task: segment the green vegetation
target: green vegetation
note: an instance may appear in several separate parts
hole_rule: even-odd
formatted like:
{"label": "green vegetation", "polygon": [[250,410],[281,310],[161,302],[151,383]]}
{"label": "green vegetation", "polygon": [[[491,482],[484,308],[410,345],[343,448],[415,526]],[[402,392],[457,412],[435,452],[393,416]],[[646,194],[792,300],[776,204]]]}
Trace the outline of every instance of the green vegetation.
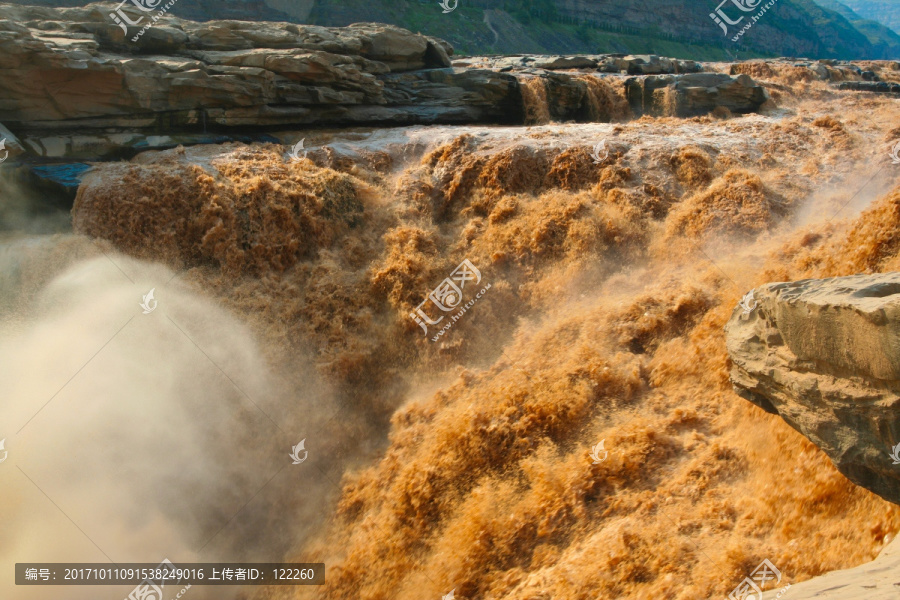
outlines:
{"label": "green vegetation", "polygon": [[900,34],[900,0],[842,0],[842,3],[851,9],[862,18],[875,21],[890,28],[896,33]]}
{"label": "green vegetation", "polygon": [[[223,4],[220,0],[195,0],[177,3],[171,14],[196,20],[227,19],[278,20],[340,27],[359,22],[392,23],[420,33],[441,37],[452,43],[458,54],[506,54],[539,53],[566,54],[607,52],[626,53],[652,53],[702,60],[772,56],[801,56],[809,58],[868,59],[900,59],[900,36],[881,23],[896,23],[900,16],[900,0],[779,0],[773,9],[766,12],[757,25],[735,43],[730,38],[740,28],[730,27],[728,38],[708,16],[717,0],[645,0],[640,11],[614,0],[587,0],[580,2],[556,0],[448,0],[457,7],[449,14],[442,13],[438,0],[312,0],[311,13],[307,3],[293,4],[287,0],[245,0]],[[87,4],[93,0],[21,0],[30,4],[73,6]],[[852,4],[859,14],[844,5]],[[732,17],[738,16],[732,6]]]}
{"label": "green vegetation", "polygon": [[[522,31],[522,35],[495,36],[491,28],[485,21],[485,8],[461,1],[450,17],[442,13],[437,0],[396,2],[384,7],[377,16],[366,14],[373,4],[367,0],[320,0],[311,16],[313,22],[325,25],[341,25],[357,21],[372,20],[392,23],[418,33],[440,37],[452,43],[457,55],[532,53],[603,53],[656,54],[678,58],[701,60],[727,60],[734,57],[745,58],[763,57],[767,54],[685,38],[681,39],[656,30],[636,28],[611,24],[601,25],[560,16],[552,0],[503,0],[496,3],[496,10],[504,10],[506,21],[515,23]],[[342,15],[350,13],[355,17],[341,22]]]}
{"label": "green vegetation", "polygon": [[517,20],[526,25],[537,21],[546,20],[555,20],[559,18],[559,12],[553,0],[504,0],[498,2],[496,8],[503,10],[514,16]]}
{"label": "green vegetation", "polygon": [[[876,17],[868,16],[864,18],[863,13],[852,10],[849,6],[851,2],[840,3],[835,0],[815,0],[818,4],[824,8],[834,11],[842,16],[867,38],[873,46],[883,49],[884,54],[889,57],[900,58],[900,34],[896,33],[900,30],[900,0],[893,3],[888,1],[870,3],[874,5],[881,5],[885,10]],[[866,11],[866,15],[870,15],[871,7],[867,5],[860,8]],[[888,26],[893,22],[896,31]],[[897,12],[891,12],[892,7]]]}
{"label": "green vegetation", "polygon": [[731,58],[726,48],[716,45],[673,40],[660,36],[656,37],[646,34],[615,33],[584,24],[575,25],[542,22],[533,25],[532,30],[539,39],[553,39],[566,38],[583,44],[582,48],[546,48],[541,51],[548,52],[615,53],[638,54],[655,54],[670,57],[705,61],[726,60],[739,55],[743,59],[765,56],[757,52],[748,51],[736,52],[731,49]]}
{"label": "green vegetation", "polygon": [[[450,15],[442,13],[438,0],[314,0],[310,14],[298,6],[295,13],[283,2],[275,3],[264,0],[246,0],[224,4],[219,0],[195,0],[177,3],[171,14],[195,20],[226,19],[283,20],[341,27],[358,22],[388,22],[414,31],[447,39],[461,55],[539,53],[652,53],[699,60],[712,60],[800,54],[812,58],[900,58],[900,37],[876,22],[865,20],[834,0],[778,0],[777,8],[766,14],[762,25],[735,45],[707,17],[716,0],[698,4],[692,0],[660,0],[659,6],[682,17],[677,23],[652,8],[638,15],[612,0],[592,0],[584,5],[558,0],[460,0]],[[84,5],[94,0],[22,0],[30,4],[65,6]],[[878,0],[871,4],[885,7],[888,14],[900,14],[900,0]],[[857,6],[857,0],[841,0]],[[596,15],[591,21],[584,15]]]}

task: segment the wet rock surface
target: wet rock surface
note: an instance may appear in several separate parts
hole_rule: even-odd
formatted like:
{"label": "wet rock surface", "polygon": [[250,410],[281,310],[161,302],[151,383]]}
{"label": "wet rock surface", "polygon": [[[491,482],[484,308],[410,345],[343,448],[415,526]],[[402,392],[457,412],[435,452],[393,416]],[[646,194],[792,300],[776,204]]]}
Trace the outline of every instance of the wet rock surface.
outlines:
{"label": "wet rock surface", "polygon": [[722,73],[699,73],[686,75],[658,75],[628,79],[625,83],[627,97],[632,110],[636,116],[647,114],[654,116],[666,115],[684,117],[706,114],[721,106],[735,113],[756,112],[769,97],[766,90],[744,73],[735,78]]}
{"label": "wet rock surface", "polygon": [[900,442],[900,272],[769,284],[756,289],[755,298],[736,308],[726,328],[728,351],[733,364],[730,377],[737,393],[766,410],[777,414],[821,448],[847,478],[891,501],[900,504],[900,466],[890,457],[891,449]]}
{"label": "wet rock surface", "polygon": [[[777,72],[791,71],[796,80],[806,81],[811,80],[830,82],[854,82],[846,89],[853,89],[853,83],[870,81],[875,82],[881,81],[879,75],[868,68],[872,63],[867,61],[857,65],[853,61],[831,59],[809,60],[782,57],[782,58],[762,60],[758,59],[735,63],[730,66],[729,71],[731,75],[748,74],[754,77],[765,78]],[[887,73],[895,73],[900,71],[900,63],[884,60],[883,64]]]}
{"label": "wet rock surface", "polygon": [[11,159],[110,160],[129,157],[147,149],[227,141],[279,141],[265,136],[276,129],[447,124],[526,124],[623,121],[644,115],[685,117],[758,113],[769,99],[766,85],[757,82],[789,67],[800,79],[839,82],[853,90],[891,91],[898,84],[882,82],[872,70],[845,61],[786,58],[731,64],[707,63],[649,55],[529,55],[453,58],[453,47],[444,40],[377,23],[359,23],[346,27],[326,27],[278,22],[211,21],[200,23],[165,15],[152,22],[147,14],[130,5],[113,14],[105,4],[60,9],[0,3],[0,118]]}
{"label": "wet rock surface", "polygon": [[[475,57],[450,64],[453,49],[447,42],[384,24],[360,23],[345,27],[324,27],[272,22],[213,21],[198,23],[166,15],[151,23],[149,16],[131,5],[114,14],[104,5],[60,9],[0,4],[0,100],[4,124],[20,141],[20,147],[30,155],[48,158],[110,158],[142,149],[146,138],[210,137],[258,134],[260,129],[290,126],[331,126],[439,124],[522,124],[529,121],[522,80],[539,76],[545,90],[531,101],[543,103],[550,119],[558,121],[611,120],[612,114],[592,108],[590,76],[621,80],[627,76],[703,76],[700,63],[649,55]],[[742,98],[718,92],[698,101],[686,85],[668,80],[679,95],[684,93],[685,114],[700,114],[722,103],[739,113],[759,109],[762,88]],[[709,75],[721,87],[733,80],[727,75]]]}
{"label": "wet rock surface", "polygon": [[650,55],[599,54],[597,55],[571,55],[567,56],[555,55],[542,56],[530,55],[473,57],[454,60],[454,66],[478,66],[484,68],[512,70],[527,70],[532,69],[555,70],[584,69],[606,73],[629,74],[669,74],[702,72],[703,66],[696,61],[675,59]]}

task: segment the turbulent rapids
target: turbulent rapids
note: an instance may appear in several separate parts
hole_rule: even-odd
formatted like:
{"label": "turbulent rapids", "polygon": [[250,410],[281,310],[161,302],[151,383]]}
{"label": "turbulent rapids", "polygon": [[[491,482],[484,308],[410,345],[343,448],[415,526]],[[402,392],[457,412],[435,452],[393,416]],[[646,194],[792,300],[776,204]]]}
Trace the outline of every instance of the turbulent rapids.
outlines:
{"label": "turbulent rapids", "polygon": [[[752,73],[774,97],[764,114],[628,118],[622,92],[598,80],[590,84],[596,110],[617,115],[612,123],[550,124],[539,79],[528,80],[528,127],[422,126],[391,129],[298,132],[310,154],[295,162],[282,145],[232,143],[147,152],[128,162],[98,164],[84,178],[73,207],[71,233],[7,235],[0,250],[1,379],[17,382],[0,404],[19,426],[65,381],[43,382],[44,360],[62,360],[67,343],[89,357],[129,316],[150,287],[174,324],[130,330],[113,362],[85,374],[104,384],[105,404],[88,385],[62,395],[28,428],[53,443],[39,451],[50,457],[80,448],[100,452],[95,473],[73,458],[66,463],[127,509],[120,521],[108,520],[83,492],[66,506],[103,548],[125,535],[129,553],[150,545],[178,560],[267,557],[327,563],[324,587],[268,588],[242,598],[416,600],[454,593],[456,599],[691,599],[724,597],[764,558],[779,566],[785,584],[871,561],[900,528],[899,508],[848,481],[819,449],[780,419],[744,401],[732,391],[723,328],[745,292],[765,282],[900,270],[900,166],[891,164],[890,147],[900,136],[900,106],[895,99],[844,92],[773,70]],[[440,325],[421,326],[411,315],[467,259],[479,272],[480,284],[461,288],[467,302],[488,283],[490,288],[435,342]],[[86,436],[126,436],[129,410],[145,410],[156,439],[137,439],[133,453],[148,475],[145,498],[120,497],[117,477],[141,479],[141,471],[117,474],[109,449]],[[0,556],[53,538],[51,527],[34,529],[33,488],[26,480],[1,494],[0,509],[21,519],[0,529]],[[277,468],[271,462],[304,437],[311,470],[278,478],[212,546],[212,556],[197,550]],[[230,377],[195,381],[193,372],[207,364],[197,345]],[[86,421],[79,435],[65,432],[64,419],[81,413]],[[161,531],[183,542],[183,549],[163,545]],[[594,461],[589,453],[603,440],[606,457]],[[158,403],[174,414],[139,408]],[[601,140],[609,154],[591,156]],[[211,426],[187,418],[204,413]]]}

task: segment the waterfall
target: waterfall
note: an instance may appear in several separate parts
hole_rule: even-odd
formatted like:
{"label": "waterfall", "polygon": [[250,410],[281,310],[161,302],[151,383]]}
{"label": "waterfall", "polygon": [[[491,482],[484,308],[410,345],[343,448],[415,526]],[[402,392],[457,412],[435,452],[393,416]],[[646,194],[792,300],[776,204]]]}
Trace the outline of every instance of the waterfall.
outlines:
{"label": "waterfall", "polygon": [[520,87],[522,94],[525,117],[525,124],[530,125],[535,125],[550,123],[550,116],[546,85],[542,77],[529,77],[519,79]]}
{"label": "waterfall", "polygon": [[673,87],[669,86],[653,91],[653,110],[651,114],[668,117],[674,117],[678,116],[678,110],[677,93]]}
{"label": "waterfall", "polygon": [[585,100],[587,104],[589,120],[593,122],[609,122],[615,120],[625,119],[632,116],[625,96],[623,83],[619,80],[612,80],[612,83],[606,79],[592,75],[586,75],[578,78],[587,85],[587,94]]}

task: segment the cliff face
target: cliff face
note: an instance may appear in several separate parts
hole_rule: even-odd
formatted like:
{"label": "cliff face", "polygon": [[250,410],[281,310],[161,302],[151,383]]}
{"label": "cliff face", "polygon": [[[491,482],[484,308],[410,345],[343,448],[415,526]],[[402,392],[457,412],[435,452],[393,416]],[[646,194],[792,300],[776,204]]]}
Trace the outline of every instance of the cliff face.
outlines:
{"label": "cliff face", "polygon": [[[718,7],[713,0],[699,4],[685,0],[642,0],[625,4],[608,0],[544,0],[540,1],[506,0],[499,2],[472,0],[460,4],[450,14],[444,14],[437,1],[414,0],[304,0],[298,3],[285,0],[253,0],[228,4],[207,0],[175,3],[170,12],[179,17],[201,21],[215,19],[274,20],[333,26],[372,21],[393,24],[446,39],[463,53],[562,52],[594,53],[601,52],[653,53],[696,59],[724,58],[727,51],[759,55],[804,56],[813,58],[888,59],[900,56],[900,44],[876,30],[861,31],[843,16],[808,0],[780,0],[736,43],[730,39],[758,11],[742,12],[729,2],[722,9],[730,20],[744,19],[725,34],[709,15]],[[80,6],[89,3],[84,0],[25,0],[14,3],[53,6]]]}
{"label": "cliff face", "polygon": [[888,273],[770,284],[756,290],[755,296],[736,308],[726,330],[733,367],[731,377],[737,392],[767,411],[778,414],[827,453],[846,477],[896,503],[900,503],[900,475],[889,452],[900,444],[900,273]]}

